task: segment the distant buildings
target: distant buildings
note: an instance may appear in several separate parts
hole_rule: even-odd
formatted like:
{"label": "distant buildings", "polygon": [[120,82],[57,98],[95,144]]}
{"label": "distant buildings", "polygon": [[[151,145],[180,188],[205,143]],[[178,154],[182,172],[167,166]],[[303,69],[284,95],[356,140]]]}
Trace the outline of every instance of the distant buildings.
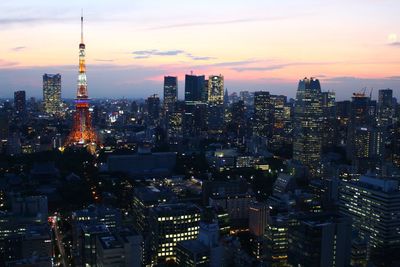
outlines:
{"label": "distant buildings", "polygon": [[263,137],[267,137],[271,135],[272,129],[272,112],[271,97],[269,92],[265,91],[259,91],[254,93],[254,109],[253,128],[253,132],[256,136]]}
{"label": "distant buildings", "polygon": [[61,75],[59,74],[44,74],[43,77],[43,99],[44,111],[49,114],[52,115],[56,115],[60,113],[61,111],[62,106],[61,95]]}
{"label": "distant buildings", "polygon": [[26,95],[25,91],[17,91],[15,92],[14,93],[14,107],[17,114],[22,117],[26,115],[26,110],[27,112],[26,105]]}
{"label": "distant buildings", "polygon": [[209,77],[208,82],[207,105],[208,103],[207,126],[208,132],[213,133],[222,133],[224,126],[224,77],[221,75],[217,76],[213,75]]}
{"label": "distant buildings", "polygon": [[378,101],[378,107],[377,113],[378,125],[381,126],[385,127],[393,124],[394,111],[393,90],[389,89],[381,89],[383,90],[379,90]]}
{"label": "distant buildings", "polygon": [[207,99],[206,96],[207,94],[205,90],[206,89],[205,76],[186,75],[185,78],[185,102],[188,104],[193,104],[193,102],[203,102]]}
{"label": "distant buildings", "polygon": [[175,106],[178,100],[178,79],[177,77],[169,76],[165,76],[164,79],[164,107],[164,112],[167,114],[173,113],[175,108]]}
{"label": "distant buildings", "polygon": [[160,115],[161,111],[160,100],[158,96],[158,95],[155,94],[147,98],[146,105],[147,103],[147,115],[148,113],[147,121],[149,125],[154,126],[159,124],[160,120]]}

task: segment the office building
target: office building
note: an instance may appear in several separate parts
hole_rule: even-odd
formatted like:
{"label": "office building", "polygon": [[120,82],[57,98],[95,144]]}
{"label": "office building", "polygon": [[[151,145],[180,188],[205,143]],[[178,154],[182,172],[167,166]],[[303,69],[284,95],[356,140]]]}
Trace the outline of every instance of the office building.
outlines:
{"label": "office building", "polygon": [[321,105],[323,117],[322,126],[322,147],[328,149],[333,147],[337,144],[336,137],[336,100],[335,102],[336,97],[335,92],[330,91],[326,92],[321,92]]}
{"label": "office building", "polygon": [[155,126],[159,124],[160,120],[160,100],[158,96],[159,95],[154,94],[154,95],[148,97],[146,101],[147,107],[147,123],[151,126]]}
{"label": "office building", "polygon": [[311,78],[306,78],[299,82],[298,90],[296,95],[296,99],[294,113],[294,130],[293,155],[293,159],[299,162],[307,167],[311,176],[315,177],[320,175],[322,141],[321,124],[322,120],[321,97],[321,88],[319,80]]}
{"label": "office building", "polygon": [[14,105],[15,111],[18,116],[25,116],[26,114],[26,95],[25,91],[17,91],[15,92],[14,93]]}
{"label": "office building", "polygon": [[170,260],[176,261],[176,247],[178,242],[196,239],[199,233],[199,224],[201,211],[196,205],[190,204],[166,204],[155,207],[150,210],[150,222],[152,258],[152,264],[160,263],[164,263]]}
{"label": "office building", "polygon": [[268,217],[269,213],[269,211],[268,207],[266,203],[258,202],[251,202],[249,208],[249,227],[250,233],[257,237],[260,237],[264,235]]}
{"label": "office building", "polygon": [[61,75],[59,74],[44,74],[43,77],[43,102],[44,110],[47,114],[52,115],[58,115],[62,111],[61,90]]}
{"label": "office building", "polygon": [[272,150],[277,151],[282,148],[283,145],[290,142],[288,136],[285,131],[288,127],[288,122],[290,122],[290,111],[288,115],[286,108],[287,97],[282,95],[270,95],[270,99],[272,111],[272,125],[271,138],[269,141],[269,146]]}
{"label": "office building", "polygon": [[400,214],[400,194],[398,181],[382,177],[368,176],[364,175],[357,181],[342,182],[339,188],[339,209],[342,214],[351,217],[353,229],[357,232],[362,239],[367,240],[371,255],[372,260],[380,266],[383,262],[390,262],[399,257],[397,252],[400,247],[400,219],[397,214]]}
{"label": "office building", "polygon": [[350,262],[351,248],[351,220],[347,217],[342,216],[335,214],[323,214],[298,216],[297,220],[297,224],[289,227],[288,234],[288,262],[291,266],[304,267],[320,266],[329,267],[344,267],[349,266]]}
{"label": "office building", "polygon": [[210,133],[222,133],[224,125],[224,83],[224,77],[221,75],[217,76],[213,75],[209,77],[208,81],[207,102],[208,106],[207,119],[207,128]]}
{"label": "office building", "polygon": [[273,116],[270,93],[265,91],[259,91],[254,93],[254,106],[253,129],[253,134],[260,137],[268,137],[271,135],[272,125],[272,116]]}
{"label": "office building", "polygon": [[381,89],[383,90],[379,90],[378,97],[378,105],[377,109],[378,125],[384,127],[386,127],[393,124],[394,111],[393,90],[389,89]]}
{"label": "office building", "polygon": [[204,102],[208,99],[205,98],[206,93],[205,92],[206,85],[205,81],[205,77],[204,75],[200,76],[196,76],[191,74],[192,75],[185,75],[185,102]]}
{"label": "office building", "polygon": [[142,237],[133,230],[129,229],[124,229],[111,233],[107,233],[101,234],[96,237],[96,260],[97,266],[106,267],[120,266],[118,267],[138,267],[142,266]]}
{"label": "office building", "polygon": [[164,79],[164,103],[163,101],[164,106],[164,110],[165,114],[169,114],[173,112],[174,112],[175,106],[178,100],[178,79],[177,77],[169,76],[165,76]]}

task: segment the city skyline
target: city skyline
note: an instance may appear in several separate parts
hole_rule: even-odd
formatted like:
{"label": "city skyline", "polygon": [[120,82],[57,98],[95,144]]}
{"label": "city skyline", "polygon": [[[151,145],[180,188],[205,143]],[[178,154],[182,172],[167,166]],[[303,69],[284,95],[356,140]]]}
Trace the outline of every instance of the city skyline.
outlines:
{"label": "city skyline", "polygon": [[183,99],[184,75],[192,71],[197,75],[225,75],[225,86],[230,92],[244,90],[267,90],[275,94],[284,94],[294,98],[298,80],[306,76],[314,76],[320,80],[323,90],[335,90],[339,99],[346,99],[364,87],[374,88],[374,99],[379,89],[393,88],[395,97],[399,97],[400,77],[398,71],[400,64],[398,19],[395,12],[400,4],[393,1],[362,1],[326,3],[307,1],[300,3],[262,1],[251,1],[244,4],[239,1],[220,1],[209,8],[212,2],[191,3],[154,1],[150,3],[143,1],[132,3],[128,1],[100,1],[97,6],[90,5],[90,1],[72,1],[54,4],[49,1],[35,1],[35,5],[22,1],[3,1],[0,6],[4,11],[0,18],[0,34],[4,40],[0,46],[0,88],[3,97],[11,97],[15,90],[25,90],[28,96],[40,97],[42,91],[41,78],[44,73],[61,73],[63,82],[62,93],[63,98],[73,98],[75,91],[77,58],[76,47],[80,8],[84,9],[87,24],[86,28],[89,93],[93,98],[110,97],[146,97],[154,93],[162,94],[163,76],[178,76],[179,86],[179,97]]}

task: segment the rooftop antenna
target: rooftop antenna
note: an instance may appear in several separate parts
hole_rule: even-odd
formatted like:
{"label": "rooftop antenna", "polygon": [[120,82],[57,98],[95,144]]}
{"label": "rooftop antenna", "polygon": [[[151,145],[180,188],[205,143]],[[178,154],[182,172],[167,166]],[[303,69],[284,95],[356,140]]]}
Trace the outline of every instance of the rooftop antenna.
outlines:
{"label": "rooftop antenna", "polygon": [[83,9],[81,9],[81,43],[83,43]]}

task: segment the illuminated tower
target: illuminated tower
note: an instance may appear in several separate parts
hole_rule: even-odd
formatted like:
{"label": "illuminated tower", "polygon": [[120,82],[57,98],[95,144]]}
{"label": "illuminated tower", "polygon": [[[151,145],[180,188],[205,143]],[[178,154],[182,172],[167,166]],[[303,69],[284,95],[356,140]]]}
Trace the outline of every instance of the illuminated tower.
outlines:
{"label": "illuminated tower", "polygon": [[85,45],[83,41],[83,16],[81,16],[81,42],[79,46],[79,70],[77,92],[76,101],[75,99],[76,110],[74,116],[73,126],[71,131],[67,139],[66,144],[68,146],[81,146],[85,147],[89,144],[92,148],[94,144],[98,144],[98,139],[96,134],[93,129],[91,121],[91,117],[89,109],[89,102],[87,86],[86,70],[85,61]]}

